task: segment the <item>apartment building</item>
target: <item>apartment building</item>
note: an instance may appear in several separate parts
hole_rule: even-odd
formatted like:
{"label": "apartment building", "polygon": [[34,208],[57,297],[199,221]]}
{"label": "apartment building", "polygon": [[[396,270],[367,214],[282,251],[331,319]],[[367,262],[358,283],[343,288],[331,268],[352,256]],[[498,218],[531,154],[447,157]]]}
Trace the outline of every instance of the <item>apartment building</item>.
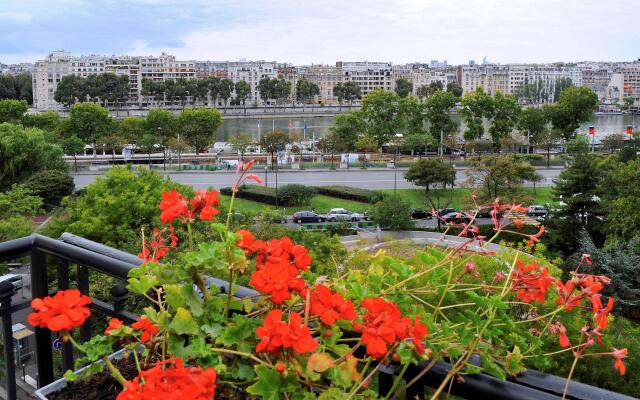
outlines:
{"label": "apartment building", "polygon": [[54,100],[54,94],[58,84],[64,76],[71,74],[71,60],[72,58],[70,52],[63,51],[55,51],[51,53],[43,60],[36,62],[33,74],[32,73],[33,106],[38,109],[48,110],[49,109],[59,109],[63,107]]}
{"label": "apartment building", "polygon": [[300,78],[314,83],[318,85],[320,93],[314,101],[318,103],[329,104],[337,104],[337,97],[334,96],[333,89],[338,83],[343,82],[342,70],[336,65],[331,65],[313,64],[310,66],[299,67]]}
{"label": "apartment building", "polygon": [[104,73],[113,73],[118,76],[127,76],[130,84],[130,101],[136,103],[140,100],[142,87],[141,86],[140,63],[138,57],[123,56],[121,57],[110,57],[104,60]]}
{"label": "apartment building", "polygon": [[222,78],[228,77],[229,63],[228,61],[196,61],[196,78],[203,78],[211,76]]}
{"label": "apartment building", "polygon": [[36,66],[32,63],[7,64],[0,63],[0,75],[17,75],[23,73],[32,73]]}
{"label": "apartment building", "polygon": [[463,66],[458,67],[458,79],[463,89],[464,93],[475,91],[478,87],[483,87],[487,94],[494,95],[498,92],[505,94],[510,94],[509,85],[510,79],[508,66],[496,65],[485,65],[481,66],[477,65]]}
{"label": "apartment building", "polygon": [[250,61],[243,60],[235,62],[229,62],[228,73],[228,78],[232,80],[234,84],[239,81],[243,80],[251,85],[251,92],[248,98],[249,102],[253,102],[260,103],[262,100],[259,93],[258,88],[259,81],[263,78],[267,78],[274,79],[278,77],[278,71],[276,62],[256,61]]}
{"label": "apartment building", "polygon": [[393,90],[395,83],[392,64],[384,62],[346,62],[338,61],[335,66],[342,71],[342,77],[344,82],[352,81],[358,84],[361,90],[362,96],[366,96],[372,91],[376,89]]}
{"label": "apartment building", "polygon": [[106,59],[104,56],[94,55],[89,55],[85,56],[74,57],[70,58],[70,69],[69,67],[70,74],[78,76],[85,78],[90,75],[100,74],[106,72],[104,71]]}
{"label": "apartment building", "polygon": [[621,102],[624,97],[630,97],[634,99],[634,103],[633,107],[636,109],[640,109],[640,64],[629,65],[620,70],[620,79],[622,88],[619,99]]}

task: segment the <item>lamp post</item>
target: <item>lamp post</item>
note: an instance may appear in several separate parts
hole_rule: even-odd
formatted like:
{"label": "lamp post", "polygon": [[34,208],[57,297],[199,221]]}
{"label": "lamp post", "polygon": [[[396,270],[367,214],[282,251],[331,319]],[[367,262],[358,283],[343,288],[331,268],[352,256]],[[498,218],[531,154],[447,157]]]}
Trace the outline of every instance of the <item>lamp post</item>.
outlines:
{"label": "lamp post", "polygon": [[395,135],[396,139],[395,142],[394,161],[393,165],[394,171],[394,195],[396,195],[397,189],[397,159],[399,147],[399,142],[403,136],[402,134],[397,134]]}

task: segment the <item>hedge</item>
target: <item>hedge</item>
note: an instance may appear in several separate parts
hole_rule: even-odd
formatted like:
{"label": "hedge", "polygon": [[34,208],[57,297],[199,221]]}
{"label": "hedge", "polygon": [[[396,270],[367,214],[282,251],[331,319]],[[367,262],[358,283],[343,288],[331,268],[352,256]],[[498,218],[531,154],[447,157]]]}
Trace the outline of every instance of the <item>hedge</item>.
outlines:
{"label": "hedge", "polygon": [[[315,189],[301,185],[284,185],[278,189],[278,200],[277,204],[281,206],[292,206],[303,205],[315,195]],[[272,205],[276,205],[276,192],[275,188],[269,188],[264,186],[250,185],[242,185],[236,194],[236,197]],[[231,187],[220,188],[220,193],[229,197],[232,193]]]}
{"label": "hedge", "polygon": [[346,186],[340,186],[337,185],[333,186],[321,186],[316,188],[318,193],[319,194],[337,198],[368,203],[374,203],[381,200],[382,197],[380,192],[364,189]]}

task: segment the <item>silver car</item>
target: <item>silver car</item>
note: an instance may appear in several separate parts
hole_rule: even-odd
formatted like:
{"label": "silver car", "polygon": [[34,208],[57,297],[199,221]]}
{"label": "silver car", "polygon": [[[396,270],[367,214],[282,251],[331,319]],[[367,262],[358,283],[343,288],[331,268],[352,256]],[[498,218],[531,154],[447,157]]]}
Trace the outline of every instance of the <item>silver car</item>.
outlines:
{"label": "silver car", "polygon": [[355,222],[361,220],[368,219],[364,214],[353,212],[343,208],[332,208],[327,214],[327,220],[332,222],[341,221],[351,221]]}

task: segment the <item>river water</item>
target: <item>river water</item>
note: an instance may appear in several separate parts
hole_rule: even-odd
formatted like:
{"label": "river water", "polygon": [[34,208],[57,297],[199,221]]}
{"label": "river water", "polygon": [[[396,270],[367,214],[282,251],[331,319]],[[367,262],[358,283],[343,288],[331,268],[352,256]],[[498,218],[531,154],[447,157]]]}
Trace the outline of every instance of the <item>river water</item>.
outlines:
{"label": "river water", "polygon": [[[321,116],[319,117],[300,117],[265,119],[258,119],[244,118],[224,120],[217,132],[217,141],[226,141],[229,137],[241,132],[246,132],[251,134],[256,141],[259,137],[273,128],[297,134],[306,139],[317,139],[328,134],[330,128],[334,122],[334,116]],[[592,120],[584,124],[579,128],[578,133],[587,134],[589,126],[594,126],[596,130],[596,141],[612,133],[625,133],[626,127],[631,125],[635,131],[640,129],[640,115],[626,115],[595,115]],[[458,132],[462,133],[465,128],[464,123],[460,120],[460,116],[456,114],[453,119],[458,123]]]}

